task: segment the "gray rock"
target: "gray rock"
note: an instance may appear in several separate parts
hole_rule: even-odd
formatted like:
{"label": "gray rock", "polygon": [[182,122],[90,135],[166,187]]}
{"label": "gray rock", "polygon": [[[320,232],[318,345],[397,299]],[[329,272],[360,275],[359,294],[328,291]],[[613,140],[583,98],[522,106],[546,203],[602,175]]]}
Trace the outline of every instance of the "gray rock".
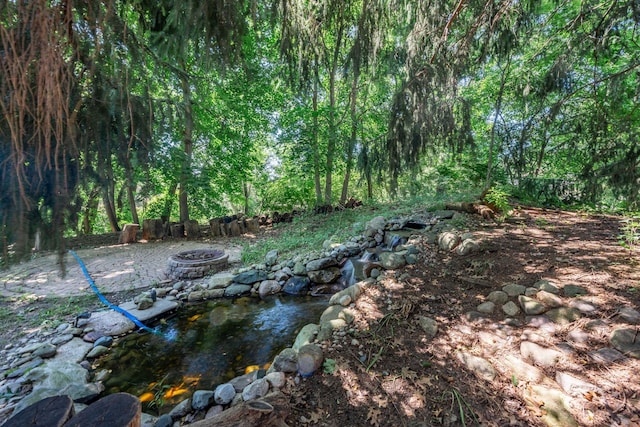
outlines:
{"label": "gray rock", "polygon": [[84,341],[78,337],[74,337],[72,340],[58,347],[56,356],[55,360],[59,360],[77,363],[79,363],[85,358],[87,353],[93,348],[93,344]]}
{"label": "gray rock", "polygon": [[536,300],[529,297],[523,295],[519,295],[518,300],[521,307],[525,314],[530,315],[536,315],[544,313],[548,309],[545,305]]}
{"label": "gray rock", "polygon": [[581,318],[582,317],[580,311],[574,308],[566,307],[560,307],[549,310],[546,314],[552,321],[560,325],[566,325],[571,323]]}
{"label": "gray rock", "polygon": [[242,393],[242,397],[244,401],[248,401],[260,398],[266,395],[269,389],[269,384],[264,378],[260,378],[253,382],[243,389]]}
{"label": "gray rock", "polygon": [[496,304],[497,305],[502,305],[508,301],[509,297],[506,292],[499,290],[497,291],[493,291],[487,296],[487,300],[492,302]]}
{"label": "gray rock", "polygon": [[224,292],[225,297],[232,297],[239,296],[245,294],[247,294],[251,292],[252,286],[247,284],[235,284],[235,283],[225,288],[225,294]]}
{"label": "gray rock", "polygon": [[452,210],[437,210],[433,212],[434,217],[441,219],[452,219],[456,212]]}
{"label": "gray rock", "polygon": [[313,344],[308,344],[301,347],[298,351],[297,371],[303,378],[311,376],[315,371],[321,367],[324,359],[324,355],[320,346]]}
{"label": "gray rock", "polygon": [[640,311],[634,309],[630,307],[623,307],[618,311],[618,316],[625,322],[632,324],[640,324]]}
{"label": "gray rock", "polygon": [[640,359],[640,339],[638,339],[638,330],[634,328],[620,328],[613,331],[609,339],[611,345],[625,355],[632,358]]}
{"label": "gray rock", "polygon": [[346,296],[350,297],[351,301],[356,301],[358,297],[359,297],[363,290],[363,286],[361,283],[357,283],[344,289],[331,296],[329,303],[331,305],[338,305],[336,304],[344,305],[342,302],[342,297]]}
{"label": "gray rock", "polygon": [[307,324],[301,329],[296,338],[292,348],[297,351],[303,346],[312,343],[315,339],[315,338],[319,331],[319,325],[315,324]]}
{"label": "gray rock", "polygon": [[563,302],[561,298],[555,294],[549,292],[547,291],[541,290],[536,293],[536,299],[538,300],[546,306],[552,308],[563,306]]}
{"label": "gray rock", "polygon": [[437,321],[429,317],[423,316],[418,316],[417,319],[418,323],[421,328],[425,333],[429,339],[433,339],[437,334],[438,330],[438,326]]}
{"label": "gray rock", "polygon": [[270,386],[273,388],[277,389],[281,388],[285,385],[286,381],[286,377],[284,373],[282,372],[272,372],[268,374],[263,378],[270,384]]}
{"label": "gray rock", "polygon": [[234,387],[235,392],[241,393],[243,389],[257,379],[258,370],[236,377],[228,382]]}
{"label": "gray rock", "polygon": [[279,293],[281,291],[282,287],[277,280],[266,280],[261,282],[258,290],[258,294],[262,297]]}
{"label": "gray rock", "polygon": [[94,346],[89,352],[86,356],[89,359],[96,358],[101,356],[107,353],[110,350],[106,347],[102,346]]}
{"label": "gray rock", "polygon": [[541,421],[548,427],[579,427],[578,423],[573,417],[570,410],[570,398],[557,389],[545,387],[540,385],[531,385],[526,389],[524,398],[528,401],[537,402],[544,402],[544,410],[540,417]]}
{"label": "gray rock", "polygon": [[300,261],[299,261],[294,264],[293,270],[293,274],[297,276],[305,276],[307,271],[304,263]]}
{"label": "gray rock", "polygon": [[521,295],[524,295],[526,288],[525,286],[513,283],[509,283],[511,284],[504,285],[502,288],[502,292],[503,290],[509,297],[513,297]]}
{"label": "gray rock", "polygon": [[278,251],[276,250],[270,250],[265,256],[265,263],[270,266],[274,265],[277,263],[278,255]]}
{"label": "gray rock", "polygon": [[94,342],[94,347],[99,346],[110,347],[113,343],[113,338],[110,336],[106,335],[99,338]]}
{"label": "gray rock", "polygon": [[591,391],[596,392],[601,395],[603,395],[603,391],[596,386],[573,376],[565,372],[557,371],[555,377],[556,381],[560,386],[564,392],[573,397],[581,397],[585,394]]}
{"label": "gray rock", "polygon": [[557,350],[547,348],[533,342],[527,341],[522,341],[520,347],[520,352],[523,358],[532,360],[536,364],[540,366],[550,367],[555,365],[559,361],[563,354],[563,353]]}
{"label": "gray rock", "polygon": [[208,285],[209,289],[214,289],[225,288],[230,285],[233,281],[235,275],[229,272],[221,272],[215,274],[209,278]]}
{"label": "gray rock", "polygon": [[168,414],[162,414],[156,421],[154,427],[173,427],[173,418]]}
{"label": "gray rock", "polygon": [[270,366],[269,372],[276,371],[287,373],[291,373],[296,372],[297,368],[297,361],[298,355],[297,351],[291,348],[285,348],[275,357],[271,367]]}
{"label": "gray rock", "polygon": [[625,359],[625,356],[617,350],[610,348],[603,348],[588,353],[591,358],[597,363],[605,365],[609,365],[617,361]]}
{"label": "gray rock", "polygon": [[146,310],[151,308],[154,304],[154,300],[149,296],[141,296],[135,301],[137,309],[140,310]]}
{"label": "gray rock", "polygon": [[239,274],[234,277],[233,281],[240,284],[247,285],[251,285],[255,283],[260,281],[267,280],[267,272],[263,270],[257,270],[253,269]]}
{"label": "gray rock", "polygon": [[514,316],[520,313],[520,309],[513,301],[509,301],[503,305],[502,309],[505,314],[509,316]]}
{"label": "gray rock", "polygon": [[575,298],[577,299],[572,299],[569,303],[569,307],[574,308],[578,310],[584,314],[590,314],[594,313],[599,309],[596,305],[589,301],[584,300],[580,298]]}
{"label": "gray rock", "polygon": [[[74,335],[70,333],[66,333],[66,334],[59,335],[53,338],[51,341],[52,344],[58,346],[72,340],[74,336]],[[67,328],[68,331],[71,328]]]}
{"label": "gray rock", "polygon": [[[129,302],[121,304],[120,307],[126,310],[131,314],[143,322],[152,318],[156,318],[167,312],[174,310],[178,307],[178,302],[166,299],[157,299],[152,308],[144,310],[138,310],[133,302]],[[94,328],[98,331],[102,331],[104,335],[116,336],[121,334],[115,333],[109,333],[109,330],[103,330],[97,327]],[[93,326],[93,322],[90,322],[89,326]],[[93,321],[95,314],[91,318]],[[114,313],[124,317],[118,313]]]}
{"label": "gray rock", "polygon": [[214,400],[214,391],[208,390],[197,390],[193,393],[192,400],[192,408],[195,410],[204,410],[210,407]]}
{"label": "gray rock", "polygon": [[487,301],[483,303],[482,303],[477,306],[477,311],[481,313],[489,314],[494,312],[495,308],[495,304],[491,301]]}
{"label": "gray rock", "polygon": [[223,412],[224,410],[223,406],[221,405],[216,405],[209,408],[205,415],[205,419],[208,419],[213,417]]}
{"label": "gray rock", "polygon": [[305,295],[309,292],[310,284],[310,279],[305,276],[294,276],[288,279],[283,288],[283,293],[290,295]]}
{"label": "gray rock", "polygon": [[438,240],[438,245],[442,251],[450,251],[454,249],[460,242],[460,236],[453,232],[444,232],[439,235]]}
{"label": "gray rock", "polygon": [[308,270],[307,274],[310,280],[315,283],[326,284],[334,282],[341,274],[339,267],[330,267],[325,269],[319,270]]}
{"label": "gray rock", "polygon": [[378,231],[385,229],[386,223],[385,217],[378,216],[373,218],[369,221],[366,224],[364,233],[363,233],[365,237],[370,238],[374,237]]}
{"label": "gray rock", "polygon": [[562,290],[564,295],[568,297],[575,297],[581,295],[587,295],[588,291],[584,288],[580,286],[574,285],[565,285]]}
{"label": "gray rock", "polygon": [[560,291],[557,286],[546,280],[540,280],[534,284],[534,287],[540,290],[555,294],[559,294],[561,292]]}
{"label": "gray rock", "polygon": [[458,352],[457,357],[463,364],[479,378],[484,379],[488,381],[492,381],[496,377],[497,373],[494,367],[485,359],[468,353],[462,352]]}
{"label": "gray rock", "polygon": [[403,252],[380,252],[379,257],[380,263],[383,268],[389,270],[393,270],[404,267],[406,264],[406,260]]}
{"label": "gray rock", "polygon": [[324,258],[316,259],[308,262],[306,265],[306,271],[314,271],[326,269],[330,267],[337,266],[338,262],[334,258],[326,257]]}
{"label": "gray rock", "polygon": [[457,246],[456,251],[457,254],[463,256],[479,252],[480,246],[478,242],[472,239],[465,239]]}
{"label": "gray rock", "polygon": [[36,349],[32,353],[34,357],[48,358],[52,357],[56,354],[57,350],[57,347],[53,344],[49,343],[45,343],[41,345]]}
{"label": "gray rock", "polygon": [[173,408],[169,413],[170,416],[175,419],[178,419],[189,414],[192,410],[191,399],[185,399]]}
{"label": "gray rock", "polygon": [[320,318],[320,323],[326,322],[330,322],[337,319],[344,320],[348,325],[353,321],[354,317],[353,311],[345,307],[333,305],[326,308],[322,314]]}

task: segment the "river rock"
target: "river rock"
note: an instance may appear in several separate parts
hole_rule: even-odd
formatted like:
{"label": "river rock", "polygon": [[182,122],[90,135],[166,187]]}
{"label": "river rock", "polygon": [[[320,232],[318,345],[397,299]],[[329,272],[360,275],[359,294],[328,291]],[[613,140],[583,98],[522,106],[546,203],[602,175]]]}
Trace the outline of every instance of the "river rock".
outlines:
{"label": "river rock", "polygon": [[292,347],[296,351],[300,349],[304,345],[312,343],[315,339],[315,338],[319,331],[319,325],[315,324],[307,324],[302,328],[298,334]]}
{"label": "river rock", "polygon": [[243,389],[258,378],[258,369],[248,373],[234,378],[229,381],[229,382],[234,388],[237,393],[241,393]]}
{"label": "river rock", "polygon": [[83,360],[88,352],[93,348],[93,344],[83,341],[81,338],[75,337],[72,340],[62,345],[57,348],[57,353],[55,359],[56,360],[66,361],[70,362],[79,363]]}
{"label": "river rock", "polygon": [[242,393],[242,397],[244,401],[248,401],[260,398],[266,395],[269,389],[269,384],[263,377],[253,382],[243,389]]}
{"label": "river rock", "polygon": [[267,280],[267,275],[266,271],[262,270],[257,270],[253,269],[239,274],[234,277],[233,281],[237,283],[247,285],[251,285],[255,283],[260,281]]}
{"label": "river rock", "polygon": [[217,404],[222,405],[227,405],[232,401],[236,394],[236,390],[233,385],[229,383],[225,383],[217,386],[214,392],[214,400]]}
{"label": "river rock", "polygon": [[506,293],[509,297],[516,297],[514,296],[524,295],[526,288],[525,286],[513,283],[512,283],[505,285],[502,287],[502,291]]}
{"label": "river rock", "polygon": [[305,276],[293,276],[286,282],[283,288],[283,293],[290,295],[304,295],[309,292],[310,284],[310,279]]}
{"label": "river rock", "polygon": [[[159,317],[165,313],[175,310],[178,306],[178,302],[167,299],[157,299],[153,306],[153,307],[143,310],[138,310],[132,301],[126,302],[120,305],[119,307],[127,311],[142,322]],[[102,330],[105,335],[117,336],[119,333],[111,333],[107,330]],[[100,329],[96,327],[95,329],[100,331]],[[93,319],[94,315],[90,318]]]}
{"label": "river rock", "polygon": [[278,372],[291,373],[296,372],[297,368],[297,364],[298,352],[291,348],[285,348],[275,357],[273,362],[268,372]]}
{"label": "river rock", "polygon": [[278,389],[283,387],[286,383],[286,377],[284,373],[282,372],[272,372],[265,375],[264,379],[269,383],[272,388]]}
{"label": "river rock", "polygon": [[528,315],[536,315],[546,312],[547,308],[544,304],[529,297],[523,295],[519,295],[518,300],[523,311]]}
{"label": "river rock", "polygon": [[611,345],[625,355],[633,358],[640,359],[640,339],[638,339],[638,330],[634,328],[620,328],[613,331],[609,339]]}
{"label": "river rock", "polygon": [[214,401],[214,391],[206,390],[197,390],[193,393],[192,400],[192,406],[194,410],[203,410],[208,408]]}
{"label": "river rock", "polygon": [[209,278],[208,285],[209,289],[214,289],[225,288],[231,284],[236,276],[235,274],[228,272],[221,272],[215,274]]}
{"label": "river rock", "polygon": [[38,348],[32,352],[33,356],[37,357],[46,358],[54,357],[57,351],[57,347],[54,345],[50,343],[45,343],[41,345]]}
{"label": "river rock", "polygon": [[338,265],[338,262],[334,258],[328,257],[317,259],[308,262],[306,265],[306,272],[321,270]]}
{"label": "river rock", "polygon": [[269,266],[273,266],[277,263],[278,255],[278,251],[276,250],[270,250],[265,256],[265,264]]}
{"label": "river rock", "polygon": [[520,352],[523,358],[532,360],[536,364],[540,366],[549,367],[554,366],[561,358],[563,354],[560,351],[544,347],[533,342],[527,341],[522,341],[520,347]]}
{"label": "river rock", "polygon": [[385,218],[381,216],[376,216],[366,223],[365,229],[363,233],[365,237],[370,238],[374,237],[379,231],[384,231],[386,224]]}
{"label": "river rock", "polygon": [[438,245],[441,250],[446,251],[450,251],[454,249],[460,242],[460,236],[453,232],[444,232],[439,235],[438,240]]}
{"label": "river rock", "polygon": [[425,333],[429,339],[433,339],[437,334],[438,330],[438,326],[437,321],[429,317],[423,316],[418,316],[417,320],[420,327]]}
{"label": "river rock", "polygon": [[280,284],[277,280],[265,280],[260,283],[258,291],[259,297],[263,297],[276,294],[280,292],[282,288]]}
{"label": "river rock", "polygon": [[456,248],[456,254],[463,256],[478,252],[480,250],[480,246],[478,242],[472,238],[468,238],[463,240]]}
{"label": "river rock", "polygon": [[94,342],[94,347],[99,346],[110,347],[113,343],[113,338],[110,336],[106,335],[101,337]]}
{"label": "river rock", "polygon": [[401,252],[385,252],[387,251],[379,253],[379,259],[381,266],[385,269],[390,270],[394,270],[405,266],[406,264],[405,253]]}
{"label": "river rock", "polygon": [[331,305],[344,305],[342,302],[345,296],[349,297],[352,301],[356,301],[362,292],[364,286],[360,283],[357,283],[344,289],[331,296],[329,303]]}
{"label": "river rock", "polygon": [[487,300],[492,302],[496,304],[497,305],[502,305],[508,301],[509,297],[506,292],[499,290],[497,291],[493,291],[487,296]]}
{"label": "river rock", "polygon": [[91,359],[99,357],[107,353],[108,352],[108,348],[104,346],[99,345],[92,348],[86,356],[89,359]]}
{"label": "river rock", "polygon": [[341,274],[339,267],[331,267],[321,270],[316,270],[308,271],[307,273],[310,280],[315,283],[326,284],[334,282]]}
{"label": "river rock", "polygon": [[464,352],[458,352],[457,357],[464,365],[478,377],[484,379],[488,381],[492,381],[496,377],[497,373],[494,367],[486,359]]}
{"label": "river rock", "polygon": [[173,408],[169,413],[170,416],[175,419],[178,419],[187,415],[192,411],[191,399],[185,399]]}
{"label": "river rock", "polygon": [[299,374],[304,378],[311,376],[322,365],[324,358],[323,352],[320,346],[313,344],[308,344],[301,347],[298,351],[298,356],[297,369]]}
{"label": "river rock", "polygon": [[241,284],[235,283],[225,288],[225,294],[224,292],[225,297],[233,297],[242,295],[250,293],[252,289],[252,286],[248,284]]}

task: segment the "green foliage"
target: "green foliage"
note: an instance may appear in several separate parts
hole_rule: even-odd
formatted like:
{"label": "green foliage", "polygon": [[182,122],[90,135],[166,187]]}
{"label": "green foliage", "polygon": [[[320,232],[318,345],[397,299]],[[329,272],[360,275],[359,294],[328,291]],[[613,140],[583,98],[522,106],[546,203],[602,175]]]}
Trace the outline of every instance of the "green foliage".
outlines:
{"label": "green foliage", "polygon": [[630,255],[635,250],[640,241],[640,214],[636,213],[631,213],[621,221],[622,224],[620,228],[621,234],[618,235],[618,240],[621,246],[629,250]]}
{"label": "green foliage", "polygon": [[325,374],[332,375],[335,373],[336,369],[336,359],[326,358],[323,363],[323,371]]}
{"label": "green foliage", "polygon": [[507,217],[511,208],[509,204],[509,199],[510,195],[507,191],[502,188],[494,186],[489,189],[484,197],[484,201],[497,210],[501,219],[503,219]]}

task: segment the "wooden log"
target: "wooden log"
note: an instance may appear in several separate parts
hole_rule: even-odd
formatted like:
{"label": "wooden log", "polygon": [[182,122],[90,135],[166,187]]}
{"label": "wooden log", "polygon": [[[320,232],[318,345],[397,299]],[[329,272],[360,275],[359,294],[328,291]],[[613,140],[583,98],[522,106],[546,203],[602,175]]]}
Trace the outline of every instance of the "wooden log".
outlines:
{"label": "wooden log", "polygon": [[218,218],[214,218],[209,220],[209,223],[212,237],[220,237],[222,234],[220,226],[221,222],[222,221]]}
{"label": "wooden log", "polygon": [[476,203],[462,202],[460,203],[448,203],[445,205],[445,209],[481,215],[484,219],[490,219],[494,218],[495,214],[494,210],[488,206],[481,203]]}
{"label": "wooden log", "polygon": [[257,426],[272,427],[287,426],[283,423],[290,411],[289,402],[286,396],[280,391],[275,391],[260,399],[249,401],[232,407],[213,417],[190,424],[189,427],[253,427]]}
{"label": "wooden log", "polygon": [[137,233],[139,229],[139,224],[125,224],[120,234],[119,241],[120,244],[133,243],[137,242]]}
{"label": "wooden log", "polygon": [[200,237],[200,229],[198,221],[194,220],[189,220],[184,223],[185,229],[185,233],[188,239],[196,239]]}
{"label": "wooden log", "polygon": [[239,226],[237,220],[234,220],[226,224],[227,231],[227,235],[233,237],[237,237],[241,235]]}
{"label": "wooden log", "polygon": [[161,219],[143,219],[143,225],[142,238],[147,241],[151,240],[160,239],[165,236],[164,224]]}
{"label": "wooden log", "polygon": [[170,225],[171,236],[174,238],[183,238],[184,236],[184,231],[185,229],[184,224],[179,223],[175,223]]}
{"label": "wooden log", "polygon": [[67,422],[63,427],[140,427],[141,423],[141,401],[136,397],[127,393],[116,393],[107,396],[90,405]]}
{"label": "wooden log", "polygon": [[249,233],[255,233],[259,232],[259,219],[255,218],[250,218],[252,219],[247,219],[246,223],[246,227]]}
{"label": "wooden log", "polygon": [[3,424],[3,427],[62,427],[75,413],[72,399],[68,396],[65,395],[61,396],[55,396],[46,398],[35,403],[29,406],[13,416]]}

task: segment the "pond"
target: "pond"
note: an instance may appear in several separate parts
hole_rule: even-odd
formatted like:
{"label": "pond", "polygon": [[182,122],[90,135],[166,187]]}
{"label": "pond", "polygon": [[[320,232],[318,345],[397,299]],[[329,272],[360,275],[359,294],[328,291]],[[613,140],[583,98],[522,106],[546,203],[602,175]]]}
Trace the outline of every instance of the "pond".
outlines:
{"label": "pond", "polygon": [[111,374],[105,382],[105,393],[126,392],[140,397],[146,410],[160,413],[169,411],[172,406],[189,397],[197,389],[213,390],[216,386],[253,369],[266,369],[275,356],[283,349],[292,345],[300,329],[308,323],[317,323],[327,304],[327,299],[315,297],[296,297],[280,295],[264,300],[246,297],[233,300],[223,299],[181,308],[176,316],[160,323],[157,329],[163,334],[133,333],[116,342],[108,355],[100,361],[98,369],[110,370]]}

